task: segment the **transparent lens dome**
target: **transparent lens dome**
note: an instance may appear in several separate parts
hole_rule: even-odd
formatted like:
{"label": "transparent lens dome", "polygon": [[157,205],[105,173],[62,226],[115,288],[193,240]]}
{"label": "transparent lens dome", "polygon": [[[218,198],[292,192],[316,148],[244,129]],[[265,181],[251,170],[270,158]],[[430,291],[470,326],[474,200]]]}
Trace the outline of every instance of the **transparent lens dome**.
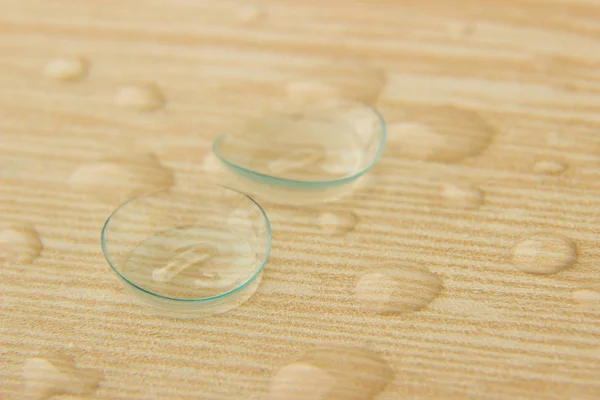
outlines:
{"label": "transparent lens dome", "polygon": [[172,190],[164,190],[136,197],[119,207],[106,222],[102,232],[102,248],[107,262],[132,292],[147,303],[163,310],[186,314],[218,313],[226,311],[246,300],[257,287],[262,269],[269,255],[271,244],[271,232],[268,218],[260,206],[251,198],[237,191],[215,184],[205,184],[180,192]]}
{"label": "transparent lens dome", "polygon": [[269,185],[292,188],[317,189],[344,185],[361,176],[373,166],[382,154],[386,140],[386,129],[384,120],[376,110],[362,103],[338,101],[331,101],[307,106],[287,112],[278,113],[249,121],[240,128],[226,133],[218,138],[213,145],[213,151],[220,160],[240,176]]}

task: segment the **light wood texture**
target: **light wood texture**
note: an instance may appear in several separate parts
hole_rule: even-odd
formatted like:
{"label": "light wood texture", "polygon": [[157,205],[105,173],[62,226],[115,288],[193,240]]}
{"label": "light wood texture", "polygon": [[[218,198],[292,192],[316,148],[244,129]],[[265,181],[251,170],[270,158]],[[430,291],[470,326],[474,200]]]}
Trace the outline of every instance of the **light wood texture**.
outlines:
{"label": "light wood texture", "polygon": [[[296,385],[296,399],[600,399],[600,244],[600,1],[371,1],[315,2],[303,0],[245,2],[186,0],[117,0],[91,1],[1,0],[0,5],[0,241],[0,399],[23,399],[26,382],[51,381],[28,394],[42,398],[55,392],[58,398],[139,399],[254,399],[293,398],[288,387]],[[210,140],[238,118],[266,111],[286,95],[281,82],[300,76],[324,85],[339,76],[366,83],[346,90],[376,103],[392,125],[387,153],[368,175],[367,186],[337,202],[306,210],[264,204],[273,224],[273,249],[259,289],[247,303],[225,314],[192,321],[153,315],[135,303],[106,264],[99,246],[100,228],[116,203],[138,191],[172,184],[183,187],[211,175],[203,161],[210,151]],[[402,127],[400,109],[422,123]],[[337,60],[339,72],[318,66],[329,59]],[[318,223],[338,219],[342,228],[332,230]],[[372,64],[372,70],[342,60],[353,58]],[[89,370],[103,376],[96,391]],[[48,353],[69,357],[69,362],[53,362]],[[355,384],[359,388],[349,393],[342,386]]]}

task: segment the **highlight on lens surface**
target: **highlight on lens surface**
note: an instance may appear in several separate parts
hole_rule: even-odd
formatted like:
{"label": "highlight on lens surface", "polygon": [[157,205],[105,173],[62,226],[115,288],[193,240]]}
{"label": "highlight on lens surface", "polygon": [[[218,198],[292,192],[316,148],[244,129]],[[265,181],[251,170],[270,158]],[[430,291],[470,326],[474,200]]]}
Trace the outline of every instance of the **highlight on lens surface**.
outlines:
{"label": "highlight on lens surface", "polygon": [[361,176],[375,164],[383,152],[386,140],[386,128],[384,120],[377,111],[362,103],[336,100],[305,106],[301,108],[253,119],[240,127],[222,135],[213,143],[213,151],[222,162],[243,177],[271,185],[295,188],[324,188],[343,185],[352,181]]}
{"label": "highlight on lens surface", "polygon": [[204,184],[180,191],[169,189],[146,194],[132,199],[118,208],[107,220],[102,232],[102,247],[104,255],[109,264],[130,291],[146,303],[164,311],[182,316],[205,314],[222,313],[241,304],[251,296],[259,284],[261,271],[269,255],[271,244],[271,232],[269,220],[262,208],[251,198],[235,190],[215,184]]}

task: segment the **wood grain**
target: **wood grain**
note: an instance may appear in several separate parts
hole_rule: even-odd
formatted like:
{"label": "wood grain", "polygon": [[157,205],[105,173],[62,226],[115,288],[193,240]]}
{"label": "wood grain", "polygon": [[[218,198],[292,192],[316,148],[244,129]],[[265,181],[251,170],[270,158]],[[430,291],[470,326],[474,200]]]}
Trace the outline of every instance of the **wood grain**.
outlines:
{"label": "wood grain", "polygon": [[[320,3],[296,0],[256,2],[165,0],[74,1],[2,0],[0,18],[0,325],[0,399],[21,399],[33,372],[46,370],[45,353],[67,354],[75,364],[55,364],[62,374],[78,377],[73,371],[101,371],[103,378],[95,392],[69,392],[73,397],[106,399],[267,399],[272,384],[290,398],[288,385],[297,385],[296,398],[457,399],[600,399],[599,217],[600,175],[600,1],[352,1]],[[378,94],[370,84],[353,86],[348,94],[374,102],[391,124],[400,123],[406,109],[433,131],[431,140],[419,141],[422,131],[395,125],[385,155],[367,176],[366,184],[338,202],[306,209],[263,203],[273,225],[273,249],[259,289],[247,303],[225,314],[192,321],[150,314],[127,294],[103,259],[99,242],[101,227],[118,199],[132,189],[118,172],[107,177],[84,167],[101,160],[135,160],[156,155],[149,168],[139,162],[131,174],[143,177],[147,187],[156,168],[172,171],[178,188],[212,177],[204,162],[213,138],[236,121],[275,109],[286,95],[284,83],[302,80],[330,83],[338,78],[369,81],[380,72],[385,78]],[[407,275],[428,291],[438,279],[443,285],[438,296],[414,307],[412,286],[379,283],[377,269],[418,268]],[[118,98],[119,89],[149,84],[165,98],[158,103],[139,92]],[[461,153],[485,124],[493,132],[490,142]],[[82,56],[86,73],[74,71],[73,63],[62,62],[48,75],[49,62]],[[386,292],[390,295],[381,307],[365,307],[364,296]],[[337,220],[352,225],[335,235],[318,221]],[[529,264],[525,271],[514,266],[514,251]],[[77,170],[93,189],[72,183]],[[331,391],[302,392],[311,382]],[[379,314],[386,306],[411,312]],[[406,152],[406,137],[422,148]],[[348,394],[341,385],[367,385]],[[549,242],[521,242],[549,234]],[[98,197],[96,191],[114,191],[116,196]],[[551,274],[531,274],[551,265]],[[25,364],[36,368],[23,374]]]}

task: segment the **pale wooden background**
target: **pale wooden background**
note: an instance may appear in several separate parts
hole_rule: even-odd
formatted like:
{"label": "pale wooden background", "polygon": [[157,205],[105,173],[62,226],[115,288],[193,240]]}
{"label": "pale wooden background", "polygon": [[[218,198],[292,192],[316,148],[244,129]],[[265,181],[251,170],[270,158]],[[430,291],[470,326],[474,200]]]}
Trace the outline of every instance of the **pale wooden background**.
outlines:
{"label": "pale wooden background", "polygon": [[[104,378],[95,394],[54,398],[143,399],[264,399],[278,370],[316,346],[344,345],[365,348],[382,358],[394,376],[376,399],[600,399],[599,217],[600,173],[600,1],[353,1],[321,3],[299,0],[253,3],[180,0],[117,0],[89,1],[1,0],[0,13],[0,220],[5,233],[16,226],[25,233],[3,236],[2,252],[21,239],[21,257],[4,253],[0,273],[0,399],[22,399],[25,361],[52,352],[74,357],[78,367],[100,371]],[[402,157],[402,142],[392,138],[383,159],[370,174],[370,186],[322,209],[343,216],[352,209],[359,223],[346,235],[330,236],[317,225],[300,221],[323,210],[291,210],[267,205],[274,227],[274,248],[258,292],[246,304],[226,314],[194,321],[149,315],[125,293],[99,252],[100,227],[118,200],[131,194],[131,186],[120,172],[133,168],[150,189],[171,179],[154,172],[172,170],[176,185],[188,186],[204,176],[210,140],[237,117],[266,109],[282,95],[279,80],[298,74],[319,80],[312,63],[345,57],[362,59],[386,74],[377,104],[390,119],[403,102],[432,116],[450,106],[463,110],[441,121],[451,125],[458,116],[478,116],[497,133],[481,153],[457,162],[421,162]],[[364,272],[389,262],[400,265],[408,262],[429,268],[443,283],[442,293],[423,311],[381,316],[362,308],[353,297],[353,287]],[[513,267],[509,253],[518,240],[539,233],[564,235],[576,243],[578,255],[572,267],[551,275],[532,275]],[[114,99],[123,85],[155,83],[165,99],[155,112],[139,112]],[[76,82],[60,82],[45,73],[48,63],[71,55],[87,59],[88,73]],[[479,188],[484,201],[466,209],[439,196],[441,185],[466,183]],[[563,163],[567,170],[556,175],[542,175],[533,167],[538,160]],[[100,176],[88,163],[115,156],[117,169]],[[362,75],[344,64],[342,76]],[[581,285],[591,285],[588,292],[577,291]]]}

